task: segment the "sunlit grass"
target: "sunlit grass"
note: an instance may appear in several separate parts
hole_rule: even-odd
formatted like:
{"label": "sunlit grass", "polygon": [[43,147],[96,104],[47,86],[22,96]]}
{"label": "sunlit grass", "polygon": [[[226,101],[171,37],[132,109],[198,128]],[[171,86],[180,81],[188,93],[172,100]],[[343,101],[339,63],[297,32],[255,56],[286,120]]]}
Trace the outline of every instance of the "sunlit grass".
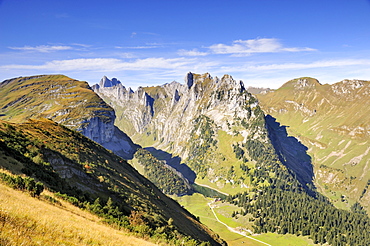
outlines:
{"label": "sunlit grass", "polygon": [[[65,202],[61,202],[63,205],[53,205],[41,200],[33,198],[27,194],[10,188],[0,184],[0,245],[100,245],[130,245],[134,246],[155,245],[142,239],[136,238],[124,231],[116,230],[100,222],[99,218],[87,212],[81,210]],[[52,195],[53,194],[45,192],[44,194]]]}
{"label": "sunlit grass", "polygon": [[[208,205],[213,199],[211,198],[205,198],[202,194],[195,193],[194,195],[188,196],[177,197],[176,200],[187,209],[196,216],[199,217],[200,221],[206,225],[227,242],[229,246],[259,246],[266,245],[245,237],[236,233],[229,231],[226,226],[217,221]],[[314,245],[311,240],[306,237],[298,236],[287,234],[284,235],[272,233],[257,235],[252,237],[275,246],[276,245],[281,246],[290,245],[299,246]],[[241,223],[242,218],[236,219],[231,218],[232,211],[241,209],[233,205],[225,203],[219,203],[217,207],[214,210],[221,221],[227,224],[231,227],[238,227],[240,226],[245,227],[245,221]],[[239,215],[238,215],[240,217],[244,217]]]}

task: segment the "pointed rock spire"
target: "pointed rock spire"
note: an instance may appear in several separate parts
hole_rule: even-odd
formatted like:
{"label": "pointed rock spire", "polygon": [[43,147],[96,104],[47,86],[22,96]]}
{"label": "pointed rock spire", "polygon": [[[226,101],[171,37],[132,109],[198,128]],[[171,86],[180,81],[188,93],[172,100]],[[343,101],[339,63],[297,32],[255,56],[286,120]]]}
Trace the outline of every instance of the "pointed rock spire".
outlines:
{"label": "pointed rock spire", "polygon": [[188,89],[190,89],[194,83],[194,78],[193,73],[190,72],[186,75],[185,80],[185,84],[187,85]]}

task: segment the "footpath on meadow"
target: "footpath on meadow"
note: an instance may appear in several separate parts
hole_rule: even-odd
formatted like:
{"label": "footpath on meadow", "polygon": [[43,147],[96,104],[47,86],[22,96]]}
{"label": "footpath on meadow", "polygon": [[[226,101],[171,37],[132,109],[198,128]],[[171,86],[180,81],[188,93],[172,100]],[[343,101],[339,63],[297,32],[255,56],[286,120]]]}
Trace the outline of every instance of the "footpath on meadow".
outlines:
{"label": "footpath on meadow", "polygon": [[213,202],[208,203],[208,205],[210,208],[214,216],[218,222],[222,224],[230,231],[234,233],[236,233],[243,236],[247,238],[258,242],[269,246],[273,246],[269,244],[254,238],[247,235],[245,231],[241,231],[237,229],[233,228],[229,226],[225,223],[220,220],[219,219],[214,210],[214,206]]}

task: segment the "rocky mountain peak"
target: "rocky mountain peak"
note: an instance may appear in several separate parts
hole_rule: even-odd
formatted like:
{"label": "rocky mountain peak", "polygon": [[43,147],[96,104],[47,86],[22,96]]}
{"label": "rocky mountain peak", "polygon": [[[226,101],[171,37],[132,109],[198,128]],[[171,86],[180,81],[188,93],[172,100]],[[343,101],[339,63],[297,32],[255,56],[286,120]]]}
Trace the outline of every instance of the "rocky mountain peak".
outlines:
{"label": "rocky mountain peak", "polygon": [[343,80],[342,79],[341,83],[346,84],[352,85],[356,87],[357,88],[359,88],[363,86],[364,82],[365,81],[355,79],[351,80],[347,79]]}
{"label": "rocky mountain peak", "polygon": [[[180,153],[184,153],[183,157],[186,157],[185,143],[190,137],[191,132],[194,126],[194,120],[205,115],[223,130],[231,134],[233,134],[226,122],[231,125],[235,120],[238,125],[243,118],[245,122],[252,121],[257,117],[258,111],[254,112],[257,108],[258,102],[246,89],[243,82],[235,80],[229,75],[225,75],[221,78],[213,77],[208,73],[202,74],[197,74],[189,72],[185,77],[183,85],[175,81],[161,86],[144,87],[140,87],[130,96],[124,96],[114,95],[115,88],[106,88],[95,91],[102,97],[111,100],[111,105],[117,109],[116,112],[123,112],[117,118],[120,126],[128,133],[132,134],[133,138],[141,144],[144,144],[142,136],[136,140],[135,136],[139,136],[144,133],[146,138],[153,138],[156,143],[165,148],[169,147],[175,152]],[[246,130],[243,134],[247,136]]]}
{"label": "rocky mountain peak", "polygon": [[318,80],[311,78],[299,78],[296,82],[295,88],[303,88],[308,87],[306,88],[314,87],[318,85],[322,85],[318,82]]}
{"label": "rocky mountain peak", "polygon": [[344,98],[349,101],[354,101],[358,100],[362,101],[364,99],[369,97],[370,93],[370,81],[360,80],[349,80],[347,79],[340,82],[331,85],[331,89],[334,94],[335,95]]}
{"label": "rocky mountain peak", "polygon": [[249,92],[255,95],[256,94],[266,94],[270,92],[272,92],[276,91],[269,88],[257,87],[255,87],[249,86],[247,89]]}
{"label": "rocky mountain peak", "polygon": [[112,80],[110,80],[105,76],[100,80],[99,85],[99,86],[104,88],[105,87],[111,87],[115,86],[119,84],[121,84],[121,82],[116,78],[112,78]]}
{"label": "rocky mountain peak", "polygon": [[219,89],[220,88],[235,90],[241,92],[245,91],[246,89],[242,80],[238,81],[234,80],[232,76],[228,75],[224,75],[217,85]]}
{"label": "rocky mountain peak", "polygon": [[299,90],[305,90],[310,88],[314,88],[321,85],[319,81],[316,79],[308,77],[301,77],[303,78],[299,78],[291,80],[284,84],[281,88],[293,87],[294,89]]}

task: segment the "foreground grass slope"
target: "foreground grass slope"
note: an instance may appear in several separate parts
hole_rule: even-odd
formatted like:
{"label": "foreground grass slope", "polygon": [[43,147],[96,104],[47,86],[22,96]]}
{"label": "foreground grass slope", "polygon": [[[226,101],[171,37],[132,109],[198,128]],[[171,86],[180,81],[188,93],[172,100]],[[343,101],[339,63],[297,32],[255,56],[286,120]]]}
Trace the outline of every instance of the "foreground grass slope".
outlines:
{"label": "foreground grass slope", "polygon": [[26,193],[12,189],[0,183],[0,223],[1,227],[0,236],[0,245],[26,245],[30,246],[37,245],[77,245],[117,245],[138,246],[155,245],[154,243],[132,236],[129,232],[115,229],[102,222],[101,218],[84,211],[62,200],[59,201],[57,205],[49,203],[44,200],[48,197],[52,196],[52,193],[44,191],[40,199],[34,198]]}
{"label": "foreground grass slope", "polygon": [[109,222],[145,236],[149,236],[174,244],[181,241],[188,242],[189,244],[207,242],[213,245],[218,245],[220,241],[214,233],[198,222],[194,216],[184,209],[176,202],[162,193],[150,182],[142,176],[124,160],[80,134],[49,120],[30,120],[24,123],[11,123],[0,120],[0,147],[2,156],[1,166],[15,174],[21,174],[30,176],[42,182],[50,190],[64,194],[63,197],[80,207],[89,210],[105,219]]}

